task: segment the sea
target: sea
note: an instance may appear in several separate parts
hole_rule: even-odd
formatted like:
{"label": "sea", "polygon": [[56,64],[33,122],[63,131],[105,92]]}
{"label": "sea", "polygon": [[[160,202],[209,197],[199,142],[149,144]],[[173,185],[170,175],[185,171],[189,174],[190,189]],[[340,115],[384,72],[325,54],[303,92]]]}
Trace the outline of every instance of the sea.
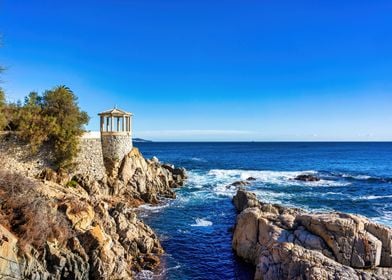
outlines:
{"label": "sea", "polygon": [[[235,181],[242,180],[252,177],[256,178],[245,188],[255,193],[262,202],[276,203],[287,206],[298,207],[314,212],[339,211],[362,215],[382,224],[392,226],[392,142],[228,142],[174,143],[150,142],[152,143],[135,143],[145,157],[150,158],[156,156],[162,162],[170,163],[187,169],[189,177],[185,185],[177,190],[177,199],[165,200],[159,206],[143,205],[138,209],[140,218],[153,228],[158,235],[165,250],[161,266],[156,272],[142,271],[136,278],[144,279],[253,279],[254,269],[235,256],[231,247],[232,231],[237,214],[232,203],[232,198],[236,192],[236,188],[229,185]],[[293,179],[300,174],[312,174],[322,179],[315,182],[302,182]]]}

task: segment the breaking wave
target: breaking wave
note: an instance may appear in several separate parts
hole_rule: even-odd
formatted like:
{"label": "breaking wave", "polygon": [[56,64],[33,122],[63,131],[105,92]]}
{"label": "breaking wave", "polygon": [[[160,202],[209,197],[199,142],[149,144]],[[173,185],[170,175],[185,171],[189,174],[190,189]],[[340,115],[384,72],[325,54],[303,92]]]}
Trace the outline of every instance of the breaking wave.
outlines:
{"label": "breaking wave", "polygon": [[191,224],[191,226],[196,227],[206,227],[211,226],[214,224],[210,221],[202,218],[196,218],[194,224]]}

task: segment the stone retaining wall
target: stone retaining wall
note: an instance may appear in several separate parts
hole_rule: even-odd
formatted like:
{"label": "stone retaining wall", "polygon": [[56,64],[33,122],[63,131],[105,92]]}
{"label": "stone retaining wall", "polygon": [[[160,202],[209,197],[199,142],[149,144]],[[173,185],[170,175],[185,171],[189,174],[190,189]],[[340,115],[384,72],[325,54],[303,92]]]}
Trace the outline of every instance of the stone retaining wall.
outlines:
{"label": "stone retaining wall", "polygon": [[101,138],[84,138],[82,137],[80,141],[80,151],[75,161],[77,162],[77,168],[74,173],[88,174],[96,179],[101,179],[105,173],[105,169],[104,165],[101,144]]}
{"label": "stone retaining wall", "polygon": [[[0,133],[0,162],[3,167],[10,170],[21,173],[27,176],[34,177],[45,168],[49,167],[49,168],[53,167],[50,160],[52,158],[49,150],[47,147],[43,147],[37,154],[31,156],[29,145],[25,144],[17,139],[17,137],[12,133]],[[75,161],[77,164],[74,173],[88,174],[96,179],[101,179],[105,174],[105,168],[103,162],[103,158],[100,138],[94,138],[89,134],[80,138],[80,151]]]}

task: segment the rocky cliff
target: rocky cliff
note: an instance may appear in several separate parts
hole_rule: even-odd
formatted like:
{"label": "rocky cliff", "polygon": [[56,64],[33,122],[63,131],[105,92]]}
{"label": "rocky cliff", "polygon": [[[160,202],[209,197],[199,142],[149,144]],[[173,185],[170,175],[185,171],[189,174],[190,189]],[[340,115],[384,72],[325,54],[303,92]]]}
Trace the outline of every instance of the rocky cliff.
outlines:
{"label": "rocky cliff", "polygon": [[258,201],[253,193],[239,189],[233,201],[239,213],[237,219],[232,242],[233,248],[237,255],[256,266],[255,279],[392,279],[392,229],[359,216],[335,212],[331,213],[311,213],[298,209],[269,204]]}
{"label": "rocky cliff", "polygon": [[2,154],[0,167],[0,279],[129,279],[142,269],[154,269],[159,263],[159,257],[163,250],[157,237],[151,228],[138,219],[134,207],[144,203],[158,203],[161,197],[176,197],[173,188],[182,185],[186,177],[185,170],[162,164],[155,159],[146,161],[137,149],[133,148],[131,152],[124,158],[116,178],[109,178],[105,176],[98,180],[93,175],[57,173],[38,164],[29,172],[23,172],[23,168],[27,166],[28,162],[16,169],[11,168],[19,161],[11,154]]}

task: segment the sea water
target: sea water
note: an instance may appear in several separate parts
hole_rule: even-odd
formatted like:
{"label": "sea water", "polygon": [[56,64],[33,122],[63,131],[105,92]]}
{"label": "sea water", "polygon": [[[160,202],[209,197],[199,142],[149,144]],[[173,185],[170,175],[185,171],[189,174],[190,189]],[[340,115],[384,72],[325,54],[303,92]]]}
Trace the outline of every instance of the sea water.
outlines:
{"label": "sea water", "polygon": [[[138,143],[137,145],[145,157],[157,156],[160,161],[187,168],[189,177],[184,187],[177,190],[176,200],[166,200],[159,206],[141,206],[140,217],[148,223],[158,234],[166,253],[162,259],[162,267],[155,273],[144,271],[139,275],[139,279],[253,279],[253,268],[236,257],[231,248],[232,227],[235,223],[236,213],[231,200],[237,189],[229,184],[252,177],[256,178],[245,188],[256,193],[259,199],[265,202],[277,203],[288,206],[299,207],[312,211],[340,211],[362,215],[381,223],[392,226],[392,143],[257,143],[151,143]],[[293,179],[300,174],[312,174],[322,179],[315,182],[302,182]]]}

